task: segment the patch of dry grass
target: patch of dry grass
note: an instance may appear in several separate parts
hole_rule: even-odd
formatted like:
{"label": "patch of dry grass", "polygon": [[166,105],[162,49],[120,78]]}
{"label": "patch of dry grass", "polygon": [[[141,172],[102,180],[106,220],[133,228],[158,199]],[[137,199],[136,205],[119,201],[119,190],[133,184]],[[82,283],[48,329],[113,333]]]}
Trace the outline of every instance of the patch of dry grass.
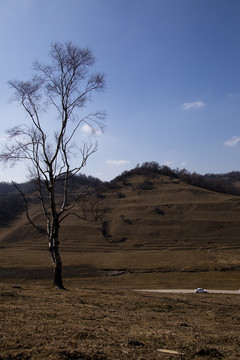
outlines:
{"label": "patch of dry grass", "polygon": [[214,359],[223,358],[233,360],[240,358],[240,342],[239,338],[240,324],[240,305],[238,296],[193,294],[182,295],[136,293],[129,290],[99,289],[85,289],[73,288],[69,291],[58,291],[45,286],[29,286],[25,284],[20,287],[4,284],[0,284],[1,315],[0,346],[0,360],[53,359],[117,360],[134,359],[150,360],[157,359],[177,359],[182,357],[178,355],[160,353],[158,349],[165,349],[174,350],[184,354],[184,359]]}

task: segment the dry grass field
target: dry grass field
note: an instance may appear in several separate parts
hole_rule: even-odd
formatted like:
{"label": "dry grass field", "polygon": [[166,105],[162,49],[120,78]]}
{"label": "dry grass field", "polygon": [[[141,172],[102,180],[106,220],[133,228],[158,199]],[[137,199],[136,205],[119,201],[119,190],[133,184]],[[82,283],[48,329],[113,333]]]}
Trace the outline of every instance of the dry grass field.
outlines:
{"label": "dry grass field", "polygon": [[[47,248],[47,240],[39,235],[27,222],[23,213],[10,227],[0,229],[0,295],[1,307],[0,360],[71,359],[99,360],[104,359],[221,359],[240,359],[240,304],[238,295],[188,294],[133,293],[133,289],[190,288],[203,287],[211,289],[239,289],[240,251],[240,197],[215,193],[188,185],[181,181],[164,176],[146,179],[140,176],[132,176],[127,181],[118,183],[118,187],[104,191],[99,196],[105,213],[101,223],[84,223],[72,218],[61,227],[60,251],[62,255],[64,283],[68,291],[57,291],[51,288],[52,269]],[[39,208],[32,207],[34,218],[41,222]]]}
{"label": "dry grass field", "polygon": [[140,359],[144,360],[163,359],[222,359],[235,360],[240,358],[240,340],[239,335],[240,305],[238,296],[199,294],[180,295],[139,293],[128,290],[89,288],[77,288],[72,286],[70,291],[60,291],[44,286],[0,284],[1,317],[0,346],[0,359],[8,360],[47,359],[74,359],[97,360]]}

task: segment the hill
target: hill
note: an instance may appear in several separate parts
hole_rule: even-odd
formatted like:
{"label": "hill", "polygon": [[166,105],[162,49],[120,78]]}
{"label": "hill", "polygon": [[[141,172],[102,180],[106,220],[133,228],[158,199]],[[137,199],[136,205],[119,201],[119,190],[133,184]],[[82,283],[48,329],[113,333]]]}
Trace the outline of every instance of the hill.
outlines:
{"label": "hill", "polygon": [[[179,179],[164,175],[146,176],[131,174],[117,180],[97,190],[97,196],[105,213],[101,223],[91,223],[80,221],[73,217],[63,224],[61,230],[60,248],[62,255],[65,272],[65,277],[93,276],[107,276],[114,277],[118,275],[118,284],[131,282],[135,273],[136,277],[134,281],[137,287],[137,279],[150,285],[160,281],[171,283],[170,279],[173,274],[178,274],[177,279],[186,273],[192,276],[198,274],[208,273],[206,281],[218,282],[227,272],[227,281],[236,283],[238,276],[240,249],[239,237],[240,227],[240,197],[231,195],[218,193],[192,186]],[[23,213],[10,226],[2,228],[0,238],[0,251],[1,270],[5,269],[3,276],[7,277],[7,269],[31,269],[30,273],[21,273],[23,277],[45,277],[43,270],[51,267],[50,258],[47,251],[48,247],[47,239],[38,234],[26,221]],[[36,219],[40,217],[40,209],[33,204],[32,211]],[[33,271],[41,268],[43,272],[39,275]],[[170,274],[167,278],[162,276],[166,273]]]}
{"label": "hill", "polygon": [[192,248],[196,249],[227,248],[239,247],[238,243],[240,226],[239,219],[240,201],[239,197],[221,194],[191,186],[176,178],[159,175],[148,178],[136,175],[128,176],[127,181],[123,180],[116,183],[116,188],[105,193],[106,199],[105,203],[109,204],[103,225],[103,234],[110,243],[121,244],[122,248],[134,247],[153,250],[162,249],[183,249]]}
{"label": "hill", "polygon": [[[82,186],[90,186],[98,195],[100,190],[112,188],[120,181],[127,181],[128,177],[135,175],[146,177],[154,177],[160,175],[164,175],[176,179],[181,180],[191,185],[216,192],[240,196],[240,172],[234,171],[224,174],[208,174],[202,175],[195,172],[191,173],[185,169],[172,169],[167,166],[161,166],[156,162],[146,162],[141,165],[137,165],[133,170],[123,172],[109,183],[100,180],[91,176],[87,176],[83,174],[76,175],[70,180],[69,185],[70,191],[74,192]],[[19,193],[13,183],[0,182],[0,226],[6,226],[16,218],[20,213],[24,211],[24,203]],[[33,180],[25,183],[16,184],[19,189],[24,193],[34,193],[36,185]]]}
{"label": "hill", "polygon": [[217,192],[235,195],[240,195],[240,171],[233,171],[228,173],[218,174],[213,174],[209,173],[204,175],[199,174],[195,172],[191,173],[185,169],[172,169],[165,165],[161,166],[156,162],[146,162],[141,165],[137,165],[134,169],[124,172],[112,181],[114,182],[117,180],[122,180],[126,178],[131,175],[153,176],[158,175],[163,175],[173,177],[173,178],[182,180],[187,183],[194,186]]}

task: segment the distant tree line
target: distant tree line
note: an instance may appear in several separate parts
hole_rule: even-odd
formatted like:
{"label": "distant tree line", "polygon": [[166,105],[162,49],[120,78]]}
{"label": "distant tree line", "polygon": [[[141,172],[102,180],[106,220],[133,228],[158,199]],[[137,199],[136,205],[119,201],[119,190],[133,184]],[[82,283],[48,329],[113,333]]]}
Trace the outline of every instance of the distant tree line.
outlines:
{"label": "distant tree line", "polygon": [[[1,182],[0,185],[0,227],[4,226],[8,226],[10,222],[14,220],[18,215],[24,211],[24,203],[22,198],[15,186],[11,183],[5,182]],[[25,182],[27,183],[17,184],[17,186],[23,191],[29,193],[34,190],[34,184],[31,182]]]}
{"label": "distant tree line", "polygon": [[111,182],[113,186],[120,181],[127,181],[128,177],[134,175],[140,175],[146,177],[153,177],[157,175],[163,175],[171,177],[177,179],[181,180],[191,185],[199,187],[205,189],[217,192],[234,195],[240,196],[240,171],[235,171],[224,174],[208,174],[202,175],[195,172],[191,173],[185,169],[172,169],[165,165],[160,165],[156,162],[145,162],[141,165],[138,164],[134,169],[129,171],[125,171]]}
{"label": "distant tree line", "polygon": [[104,183],[99,179],[92,176],[87,176],[84,174],[80,174],[73,176],[69,181],[69,185],[70,191],[78,190],[79,186],[86,186],[95,190],[102,187]]}
{"label": "distant tree line", "polygon": [[0,227],[5,226],[7,226],[11,221],[15,219],[18,214],[24,211],[24,204],[20,195],[16,193],[12,192],[5,194],[1,193],[0,196]]}
{"label": "distant tree line", "polygon": [[[25,210],[25,205],[22,197],[16,187],[12,183],[4,182],[0,182],[0,227],[4,226],[8,226],[10,222],[14,220],[17,216]],[[99,179],[91,176],[87,176],[84,174],[80,174],[72,177],[70,181],[69,188],[70,193],[75,191],[79,189],[79,187],[87,187],[93,191],[97,191],[102,188],[104,183]],[[34,180],[24,183],[16,184],[21,191],[26,194],[33,194],[37,187]],[[61,191],[60,186],[56,188],[56,191]]]}

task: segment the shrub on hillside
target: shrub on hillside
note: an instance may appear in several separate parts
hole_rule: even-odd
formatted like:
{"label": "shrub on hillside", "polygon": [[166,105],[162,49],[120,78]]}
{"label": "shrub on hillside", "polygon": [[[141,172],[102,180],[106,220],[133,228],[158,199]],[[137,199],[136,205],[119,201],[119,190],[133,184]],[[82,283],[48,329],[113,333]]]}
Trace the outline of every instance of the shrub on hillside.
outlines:
{"label": "shrub on hillside", "polygon": [[146,179],[145,179],[142,184],[139,185],[139,188],[142,190],[153,190],[154,187],[152,182]]}
{"label": "shrub on hillside", "polygon": [[119,199],[120,198],[125,198],[126,196],[124,193],[120,192],[119,191],[117,195]]}

